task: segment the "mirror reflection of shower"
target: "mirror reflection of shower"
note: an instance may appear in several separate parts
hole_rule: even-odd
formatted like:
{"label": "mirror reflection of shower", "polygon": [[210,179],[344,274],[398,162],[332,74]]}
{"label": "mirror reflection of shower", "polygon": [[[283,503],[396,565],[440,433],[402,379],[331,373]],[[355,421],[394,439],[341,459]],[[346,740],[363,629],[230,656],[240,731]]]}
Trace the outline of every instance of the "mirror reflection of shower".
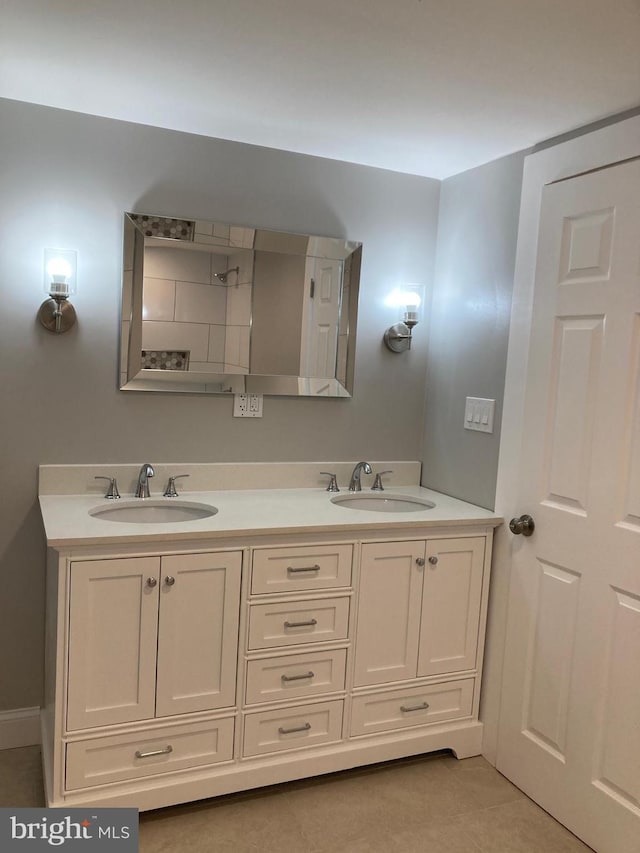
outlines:
{"label": "mirror reflection of shower", "polygon": [[227,283],[228,275],[233,272],[239,275],[239,266],[236,266],[227,270],[223,272],[214,273],[214,276],[218,279],[225,285]]}

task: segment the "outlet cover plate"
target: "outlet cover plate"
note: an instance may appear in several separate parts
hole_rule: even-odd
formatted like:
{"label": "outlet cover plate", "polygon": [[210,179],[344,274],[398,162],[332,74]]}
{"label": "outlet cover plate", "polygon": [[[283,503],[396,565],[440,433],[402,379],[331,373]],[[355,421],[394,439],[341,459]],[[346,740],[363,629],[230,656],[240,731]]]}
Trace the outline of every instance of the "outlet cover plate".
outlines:
{"label": "outlet cover plate", "polygon": [[233,417],[255,418],[261,418],[263,415],[263,395],[251,394],[235,394],[234,399]]}

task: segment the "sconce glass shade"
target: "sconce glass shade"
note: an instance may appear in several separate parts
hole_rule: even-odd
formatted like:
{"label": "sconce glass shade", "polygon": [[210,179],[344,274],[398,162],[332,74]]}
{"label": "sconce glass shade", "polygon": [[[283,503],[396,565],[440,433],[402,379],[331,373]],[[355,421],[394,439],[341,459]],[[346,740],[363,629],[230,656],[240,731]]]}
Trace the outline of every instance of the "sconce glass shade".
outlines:
{"label": "sconce glass shade", "polygon": [[402,315],[402,321],[394,324],[385,331],[383,339],[387,347],[394,352],[402,352],[411,348],[412,330],[422,318],[423,288],[422,284],[407,284],[393,291],[385,301],[386,304],[397,308]]}
{"label": "sconce glass shade", "polygon": [[73,326],[76,320],[76,313],[68,298],[76,292],[77,270],[77,254],[74,250],[44,249],[44,290],[50,296],[41,305],[38,314],[38,318],[41,324],[50,331],[57,333],[65,332]]}
{"label": "sconce glass shade", "polygon": [[394,290],[385,301],[386,304],[397,308],[403,313],[402,321],[406,323],[413,322],[414,325],[420,321],[422,312],[421,310],[422,302],[422,285],[418,284],[408,284]]}
{"label": "sconce glass shade", "polygon": [[77,252],[73,250],[52,249],[46,248],[44,252],[44,267],[43,290],[51,296],[62,296],[67,298],[76,293],[77,277]]}

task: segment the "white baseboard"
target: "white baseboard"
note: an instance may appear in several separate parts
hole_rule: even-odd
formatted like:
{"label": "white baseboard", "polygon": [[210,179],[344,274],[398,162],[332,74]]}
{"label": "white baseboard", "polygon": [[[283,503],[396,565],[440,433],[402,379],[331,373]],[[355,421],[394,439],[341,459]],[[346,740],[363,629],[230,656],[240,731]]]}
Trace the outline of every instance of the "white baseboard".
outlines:
{"label": "white baseboard", "polygon": [[0,749],[7,749],[40,744],[41,740],[40,729],[40,707],[17,709],[9,711],[0,711]]}

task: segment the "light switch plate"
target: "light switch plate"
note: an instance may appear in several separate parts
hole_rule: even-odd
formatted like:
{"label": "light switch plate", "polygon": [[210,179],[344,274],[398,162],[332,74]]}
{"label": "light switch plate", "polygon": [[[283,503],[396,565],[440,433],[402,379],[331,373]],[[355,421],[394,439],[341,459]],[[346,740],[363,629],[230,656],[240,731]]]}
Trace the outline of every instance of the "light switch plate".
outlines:
{"label": "light switch plate", "polygon": [[263,396],[255,394],[236,394],[234,397],[234,403],[233,416],[238,417],[261,418],[263,415]]}
{"label": "light switch plate", "polygon": [[493,433],[493,429],[495,406],[495,400],[483,398],[467,397],[465,406],[464,429]]}

